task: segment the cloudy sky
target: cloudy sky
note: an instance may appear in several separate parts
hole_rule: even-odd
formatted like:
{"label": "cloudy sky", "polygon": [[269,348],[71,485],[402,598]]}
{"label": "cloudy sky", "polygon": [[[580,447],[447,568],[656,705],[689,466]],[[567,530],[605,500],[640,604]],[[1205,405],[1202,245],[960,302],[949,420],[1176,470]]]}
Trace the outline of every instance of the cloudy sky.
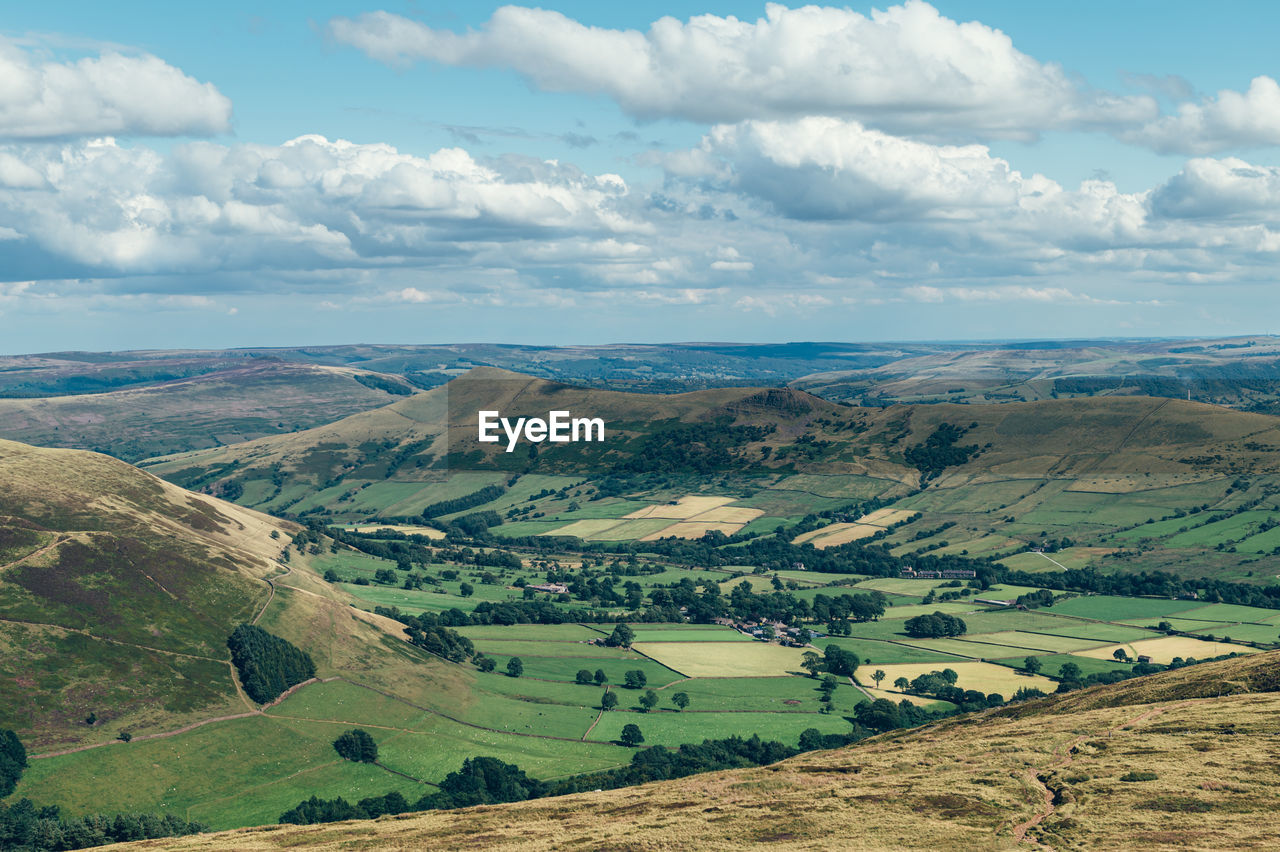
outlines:
{"label": "cloudy sky", "polygon": [[950,2],[808,7],[736,2],[553,2],[542,8],[470,2],[125,3],[12,4],[0,25],[0,352],[157,347],[494,341],[534,343],[1132,337],[1280,332],[1280,83],[1274,47],[1280,4]]}

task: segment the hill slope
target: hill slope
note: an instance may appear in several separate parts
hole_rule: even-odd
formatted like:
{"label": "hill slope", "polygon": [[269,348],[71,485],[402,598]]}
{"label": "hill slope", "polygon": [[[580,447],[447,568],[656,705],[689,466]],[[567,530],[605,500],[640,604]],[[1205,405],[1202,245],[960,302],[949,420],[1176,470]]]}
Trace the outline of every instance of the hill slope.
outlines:
{"label": "hill slope", "polygon": [[397,397],[380,386],[402,395],[414,390],[398,379],[346,368],[291,364],[245,359],[217,363],[214,371],[130,388],[43,398],[0,398],[0,436],[36,445],[96,450],[130,461],[163,454],[217,446],[306,428],[340,417],[386,404]]}
{"label": "hill slope", "polygon": [[[192,494],[109,457],[79,451],[42,449],[0,440],[0,648],[0,716],[37,749],[108,740],[124,729],[140,733],[159,725],[241,706],[227,663],[226,638],[231,626],[253,618],[271,591],[261,579],[275,571],[280,542],[269,537],[273,531],[285,540],[292,525],[206,496]],[[90,727],[83,719],[94,712],[100,722]]]}
{"label": "hill slope", "polygon": [[1060,849],[1180,849],[1273,848],[1280,840],[1273,818],[1280,772],[1268,753],[1280,737],[1279,653],[1212,663],[881,736],[844,749],[811,753],[764,768],[723,772],[630,788],[520,803],[309,827],[285,826],[131,845],[126,848],[274,850],[283,848],[336,849],[484,848],[489,849],[736,849],[762,843],[778,849],[1015,849],[1036,846]]}

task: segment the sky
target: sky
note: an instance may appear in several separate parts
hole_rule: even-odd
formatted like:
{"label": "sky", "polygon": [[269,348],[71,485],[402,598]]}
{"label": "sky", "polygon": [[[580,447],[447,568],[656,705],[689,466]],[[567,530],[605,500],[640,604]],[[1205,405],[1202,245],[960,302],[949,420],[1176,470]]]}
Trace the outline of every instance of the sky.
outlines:
{"label": "sky", "polygon": [[731,2],[556,2],[540,7],[471,2],[306,2],[187,4],[122,1],[11,5],[0,22],[0,352],[376,343],[600,344],[614,342],[979,339],[1210,336],[1280,332],[1275,268],[1280,257],[1280,78],[1272,37],[1280,24],[1280,3],[922,2],[812,6]]}

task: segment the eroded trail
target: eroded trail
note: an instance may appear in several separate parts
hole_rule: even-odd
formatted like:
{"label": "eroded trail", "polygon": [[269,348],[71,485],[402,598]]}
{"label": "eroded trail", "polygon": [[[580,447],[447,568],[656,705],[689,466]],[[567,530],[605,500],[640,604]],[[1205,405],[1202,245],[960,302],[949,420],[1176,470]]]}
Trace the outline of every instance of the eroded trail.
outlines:
{"label": "eroded trail", "polygon": [[1053,848],[1028,835],[1029,831],[1042,823],[1056,811],[1056,794],[1042,780],[1045,776],[1073,764],[1075,751],[1084,741],[1101,736],[1106,736],[1135,725],[1175,708],[1182,706],[1187,702],[1178,703],[1152,708],[1100,733],[1082,734],[1059,746],[1053,753],[1053,759],[1047,766],[1027,768],[1023,776],[1030,786],[1040,791],[1043,801],[1041,808],[1032,818],[1013,827],[1013,834],[1017,840],[1034,844],[1043,849]]}

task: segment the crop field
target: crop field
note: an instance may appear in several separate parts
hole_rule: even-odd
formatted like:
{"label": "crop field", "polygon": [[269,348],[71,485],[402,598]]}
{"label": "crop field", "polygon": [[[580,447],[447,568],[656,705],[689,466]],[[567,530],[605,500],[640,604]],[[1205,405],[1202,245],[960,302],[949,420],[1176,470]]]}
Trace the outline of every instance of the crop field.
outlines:
{"label": "crop field", "polygon": [[1169,547],[1202,547],[1211,548],[1219,544],[1228,544],[1257,534],[1261,524],[1274,518],[1274,513],[1262,511],[1245,511],[1222,520],[1192,527],[1185,532],[1178,533],[1165,540],[1164,544]]}
{"label": "crop field", "polygon": [[640,540],[645,541],[655,541],[661,538],[670,537],[689,539],[699,539],[708,532],[716,531],[728,536],[736,534],[745,524],[740,523],[698,520],[674,523],[659,530],[643,536]]}
{"label": "crop field", "polygon": [[872,686],[860,686],[860,690],[873,700],[882,699],[888,700],[896,704],[906,701],[911,704],[931,710],[940,711],[954,710],[955,705],[949,702],[938,700],[923,696],[901,693],[891,689],[883,689]]}
{"label": "crop field", "polygon": [[565,526],[546,531],[544,535],[563,535],[576,536],[585,540],[608,541],[633,540],[658,531],[670,525],[670,521],[659,519],[647,519],[633,520],[608,518],[606,519],[586,519],[573,522]]}
{"label": "crop field", "polygon": [[1005,645],[1022,648],[1030,648],[1041,651],[1065,653],[1085,648],[1097,646],[1100,642],[1094,639],[1031,633],[1023,631],[1004,631],[1000,632],[968,637],[974,640],[992,644]]}
{"label": "crop field", "polygon": [[630,519],[651,519],[690,520],[697,516],[733,502],[733,497],[688,495],[679,498],[675,503],[654,504],[630,513],[626,517]]}
{"label": "crop field", "polygon": [[[911,664],[883,665],[876,667],[885,671],[886,677],[884,683],[891,684],[897,679],[903,677],[910,681],[923,674],[946,668],[954,670],[959,676],[956,684],[959,688],[977,690],[987,694],[998,693],[1008,698],[1021,687],[1036,687],[1049,694],[1056,689],[1057,683],[1045,677],[1019,674],[1005,666],[984,662],[957,661],[953,663],[939,664]],[[871,685],[870,676],[872,672],[870,667],[860,667],[855,676],[860,684]]]}
{"label": "crop field", "polygon": [[1256,642],[1267,644],[1280,644],[1280,629],[1274,625],[1214,623],[1210,626],[1193,631],[1202,635],[1208,635],[1240,641]]}
{"label": "crop field", "polygon": [[[837,509],[849,504],[850,499],[838,497],[827,497],[800,491],[776,489],[764,489],[751,496],[734,501],[736,505],[761,509],[768,517],[789,518],[799,518],[809,514],[831,509]],[[896,483],[886,483],[886,485],[896,485]]]}
{"label": "crop field", "polygon": [[[685,692],[690,698],[689,711],[721,711],[744,710],[785,713],[817,713],[821,708],[819,681],[811,678],[794,676],[760,678],[702,678],[676,682],[658,691],[663,706],[670,707],[670,696],[677,692]],[[834,703],[838,709],[850,712],[860,699],[854,688],[843,682],[834,692]]]}
{"label": "crop field", "polygon": [[358,533],[368,533],[387,529],[409,535],[419,535],[429,538],[439,540],[445,538],[445,533],[433,527],[409,525],[391,525],[365,524],[363,525],[347,525],[346,528]]}
{"label": "crop field", "polygon": [[933,604],[899,604],[887,608],[883,617],[885,619],[904,619],[924,614],[930,614],[937,612],[960,615],[969,614],[990,609],[989,607],[979,604],[956,602],[942,602]]}
{"label": "crop field", "polygon": [[[1039,657],[1042,667],[1041,673],[1045,675],[1057,676],[1062,666],[1069,662],[1076,664],[1084,676],[1113,671],[1129,672],[1132,665],[1120,663],[1112,659],[1100,659],[1068,654],[1054,654]],[[1005,658],[989,658],[988,662],[1006,666],[1013,669],[1021,669],[1025,661],[1025,655],[1017,655]]]}
{"label": "crop field", "polygon": [[715,626],[711,629],[686,629],[681,626],[669,625],[633,625],[636,643],[673,642],[727,642],[738,643],[755,641],[751,638],[732,628]]}
{"label": "crop field", "polygon": [[638,643],[632,648],[688,677],[766,677],[783,675],[792,672],[804,672],[800,666],[803,650],[762,643],[657,642],[653,643]]}
{"label": "crop field", "polygon": [[510,656],[559,656],[600,659],[624,659],[635,658],[635,654],[620,649],[591,644],[586,642],[540,642],[536,644],[521,640],[476,639],[474,643],[477,649],[487,654]]}
{"label": "crop field", "polygon": [[1119,621],[1129,619],[1170,615],[1202,607],[1201,603],[1194,601],[1185,601],[1155,598],[1131,598],[1100,595],[1084,595],[1055,603],[1052,612],[1105,621]]}
{"label": "crop field", "polygon": [[811,494],[816,496],[843,499],[847,502],[864,500],[883,492],[887,486],[894,484],[886,480],[857,475],[796,474],[779,481],[767,490],[772,491],[792,491]]}
{"label": "crop field", "polygon": [[1161,637],[1122,644],[1110,644],[1098,648],[1074,652],[1075,655],[1097,659],[1110,659],[1117,648],[1123,648],[1132,659],[1140,655],[1150,656],[1153,663],[1168,664],[1175,657],[1203,659],[1233,653],[1247,654],[1256,652],[1254,649],[1234,644],[1208,641],[1187,637]]}

